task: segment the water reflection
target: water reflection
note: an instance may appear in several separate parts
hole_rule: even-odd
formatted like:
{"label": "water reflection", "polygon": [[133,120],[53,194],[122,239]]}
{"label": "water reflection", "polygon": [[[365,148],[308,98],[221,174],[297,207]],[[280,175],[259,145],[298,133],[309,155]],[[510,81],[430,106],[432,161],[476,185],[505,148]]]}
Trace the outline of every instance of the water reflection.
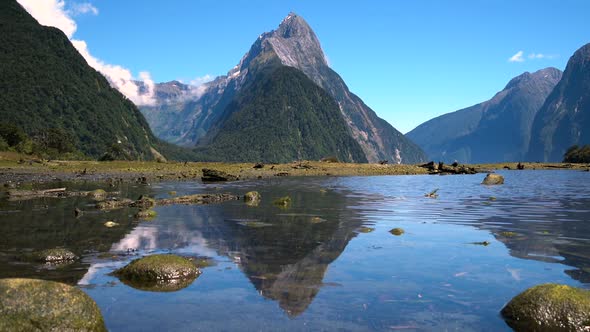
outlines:
{"label": "water reflection", "polygon": [[[141,251],[160,250],[172,250],[177,253],[204,256],[225,256],[235,262],[262,296],[277,302],[287,315],[294,317],[305,311],[323,285],[323,277],[328,267],[342,252],[350,240],[357,235],[356,229],[363,224],[354,211],[345,208],[352,203],[345,195],[334,191],[322,192],[317,188],[293,192],[292,188],[278,185],[260,190],[264,200],[259,206],[253,207],[240,202],[229,202],[222,205],[198,206],[170,206],[157,208],[159,217],[152,222],[142,224],[134,229],[121,240],[112,246],[112,251],[124,251],[128,249],[136,249]],[[282,209],[272,205],[272,199],[291,192],[292,203],[288,209]],[[250,225],[264,225],[267,227],[254,227]]]}
{"label": "water reflection", "polygon": [[[140,193],[165,197],[170,190],[183,194],[226,191],[239,194],[252,190],[260,191],[263,200],[257,208],[238,201],[206,206],[172,206],[156,207],[158,215],[154,220],[138,223],[133,222],[134,211],[90,212],[77,219],[70,213],[74,207],[92,203],[84,199],[18,202],[0,202],[0,230],[7,240],[0,243],[0,276],[34,276],[88,285],[87,291],[100,304],[110,330],[179,329],[218,329],[225,328],[302,330],[307,329],[383,330],[392,329],[416,329],[503,330],[508,328],[497,314],[501,306],[525,287],[544,282],[558,282],[587,287],[590,279],[590,194],[585,189],[590,173],[560,171],[538,172],[504,172],[506,185],[494,187],[480,186],[483,175],[463,176],[421,176],[282,179],[214,185],[194,183],[164,183],[157,186],[132,188],[127,195],[135,199]],[[177,292],[161,294],[140,291],[121,284],[107,274],[137,256],[98,257],[97,252],[126,253],[128,249],[139,250],[137,255],[164,252],[215,258],[219,265],[208,269],[191,285]],[[65,268],[48,269],[19,263],[13,259],[14,254],[23,249],[41,249],[56,246],[65,246],[84,256],[83,260]],[[273,199],[291,195],[292,203],[287,210],[272,205]],[[387,232],[394,227],[403,227],[407,232],[397,238]],[[119,228],[107,228],[101,225],[106,219],[122,223]],[[423,197],[438,187],[438,199]],[[474,246],[469,243],[491,241],[489,246]],[[363,227],[371,227],[374,231],[363,235]]]}

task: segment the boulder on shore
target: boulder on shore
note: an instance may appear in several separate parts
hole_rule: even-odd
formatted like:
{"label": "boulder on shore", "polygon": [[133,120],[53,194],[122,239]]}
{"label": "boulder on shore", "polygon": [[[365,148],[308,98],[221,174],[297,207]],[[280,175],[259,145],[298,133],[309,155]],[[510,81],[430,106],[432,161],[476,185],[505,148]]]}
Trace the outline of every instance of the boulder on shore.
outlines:
{"label": "boulder on shore", "polygon": [[550,284],[543,284],[528,289],[516,296],[503,308],[501,312],[508,325],[517,331],[588,331],[590,324],[590,291],[572,287],[566,285]]}
{"label": "boulder on shore", "polygon": [[0,279],[0,327],[0,331],[106,331],[102,315],[98,306],[88,295],[78,288],[61,283],[50,281],[31,279],[12,278],[8,279]]}
{"label": "boulder on shore", "polygon": [[499,185],[504,183],[504,179],[501,175],[493,173],[488,173],[484,179],[482,183],[482,184],[487,185]]}

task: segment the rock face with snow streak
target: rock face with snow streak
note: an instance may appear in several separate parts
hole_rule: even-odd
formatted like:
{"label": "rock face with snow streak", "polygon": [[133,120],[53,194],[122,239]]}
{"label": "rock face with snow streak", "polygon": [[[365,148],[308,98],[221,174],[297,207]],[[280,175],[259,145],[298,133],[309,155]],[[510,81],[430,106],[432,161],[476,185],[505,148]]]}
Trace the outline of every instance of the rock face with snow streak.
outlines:
{"label": "rock face with snow streak", "polygon": [[[186,87],[186,92],[175,98],[159,98],[156,106],[141,108],[157,135],[169,141],[188,146],[208,144],[209,130],[213,127],[218,127],[226,108],[243,88],[247,89],[260,72],[270,67],[279,66],[294,67],[302,72],[317,85],[322,88],[336,101],[350,134],[361,147],[368,161],[390,160],[395,163],[415,163],[424,161],[426,157],[422,150],[384,120],[380,118],[358,97],[350,92],[342,78],[329,67],[317,36],[303,18],[291,12],[282,22],[277,29],[260,35],[238,65],[229,71],[227,75],[218,77],[214,80],[199,87]],[[163,88],[168,88],[171,83],[156,85],[156,96]]]}

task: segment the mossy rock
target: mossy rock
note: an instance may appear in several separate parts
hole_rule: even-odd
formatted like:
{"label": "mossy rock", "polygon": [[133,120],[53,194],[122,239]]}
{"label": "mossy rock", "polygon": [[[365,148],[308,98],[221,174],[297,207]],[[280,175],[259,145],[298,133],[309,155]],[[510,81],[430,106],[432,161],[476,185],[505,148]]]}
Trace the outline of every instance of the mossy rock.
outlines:
{"label": "mossy rock", "polygon": [[59,263],[77,260],[79,258],[72,252],[66,249],[60,248],[55,248],[53,249],[48,249],[34,252],[23,255],[23,259],[26,260],[47,263]]}
{"label": "mossy rock", "polygon": [[135,218],[146,220],[152,219],[156,217],[157,216],[157,212],[151,209],[147,210],[142,210],[137,213],[136,212]]}
{"label": "mossy rock", "polygon": [[261,197],[260,193],[259,193],[256,191],[250,191],[245,194],[243,198],[245,202],[255,202],[260,201]]}
{"label": "mossy rock", "polygon": [[400,228],[394,228],[389,231],[389,232],[394,235],[396,236],[400,236],[405,233],[404,229]]}
{"label": "mossy rock", "polygon": [[492,173],[488,173],[484,179],[482,183],[482,184],[487,185],[499,185],[504,183],[504,177],[498,174]]}
{"label": "mossy rock", "polygon": [[0,279],[0,327],[0,331],[106,331],[102,315],[98,306],[90,297],[78,288],[57,282],[31,279],[13,278],[15,279]]}
{"label": "mossy rock", "polygon": [[102,200],[106,199],[107,195],[107,193],[105,190],[101,189],[97,189],[88,193],[88,197],[92,198],[96,200]]}
{"label": "mossy rock", "polygon": [[508,325],[517,331],[587,331],[590,324],[590,291],[579,289],[565,285],[551,284],[544,284],[529,288],[515,297],[503,308],[501,312]]}
{"label": "mossy rock", "polygon": [[291,198],[288,196],[283,197],[279,198],[274,201],[273,200],[273,204],[281,207],[287,207],[291,202]]}
{"label": "mossy rock", "polygon": [[172,280],[187,279],[193,279],[200,274],[200,270],[195,265],[192,261],[186,258],[170,254],[156,254],[134,260],[126,266],[115,271],[114,274],[120,278],[125,280],[142,282],[159,281],[163,281],[168,282]]}
{"label": "mossy rock", "polygon": [[516,237],[518,234],[514,232],[510,231],[503,231],[499,233],[501,236],[510,238],[511,237]]}

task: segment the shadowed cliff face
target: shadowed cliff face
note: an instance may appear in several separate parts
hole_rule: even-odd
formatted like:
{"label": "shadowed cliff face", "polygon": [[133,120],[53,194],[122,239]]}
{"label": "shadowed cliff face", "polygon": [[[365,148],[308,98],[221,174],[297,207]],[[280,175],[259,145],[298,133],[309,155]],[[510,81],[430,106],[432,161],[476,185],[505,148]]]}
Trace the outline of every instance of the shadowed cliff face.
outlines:
{"label": "shadowed cliff face", "polygon": [[561,80],[549,96],[536,116],[532,129],[530,150],[527,158],[532,161],[558,162],[562,160],[567,149],[573,145],[579,145],[590,144],[590,43],[578,49],[569,60]]}
{"label": "shadowed cliff face", "polygon": [[[189,146],[193,145],[206,135],[210,128],[219,122],[225,109],[239,90],[248,86],[248,82],[254,79],[259,71],[269,66],[286,66],[293,67],[301,71],[316,84],[325,90],[337,103],[351,136],[359,143],[368,161],[373,162],[386,159],[396,163],[417,163],[426,159],[421,149],[385,121],[381,119],[359,98],[350,91],[340,76],[329,67],[317,36],[303,18],[291,13],[282,22],[276,30],[261,34],[237,66],[230,70],[226,76],[222,76],[198,88],[194,88],[182,98],[170,99],[161,99],[156,107],[143,107],[143,111],[155,132],[161,137],[167,140]],[[156,92],[168,89],[171,83],[156,85]]]}
{"label": "shadowed cliff face", "polygon": [[524,160],[529,147],[531,129],[535,116],[547,97],[561,78],[561,71],[554,68],[547,68],[533,73],[527,72],[512,79],[503,90],[499,92],[490,100],[459,111],[443,115],[422,124],[407,134],[412,139],[423,148],[431,159],[447,162],[455,161],[476,163],[514,161]]}

